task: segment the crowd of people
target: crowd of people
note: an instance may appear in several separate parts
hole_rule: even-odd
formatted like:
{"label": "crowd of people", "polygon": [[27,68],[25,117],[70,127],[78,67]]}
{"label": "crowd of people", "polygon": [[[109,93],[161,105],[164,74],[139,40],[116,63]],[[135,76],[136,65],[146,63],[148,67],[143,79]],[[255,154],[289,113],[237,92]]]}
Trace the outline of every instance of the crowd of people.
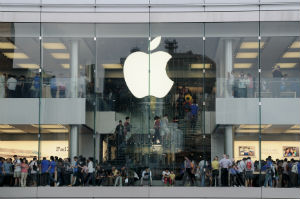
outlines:
{"label": "crowd of people", "polygon": [[[155,170],[156,176],[153,176],[153,173],[149,167],[144,167],[143,169],[131,168],[124,166],[117,167],[112,165],[102,165],[97,163],[91,157],[87,159],[81,156],[75,156],[72,161],[68,158],[63,159],[51,156],[50,159],[43,158],[39,161],[35,156],[30,162],[25,158],[20,158],[16,155],[12,158],[0,158],[0,186],[19,186],[23,187],[28,186],[143,186],[145,185],[150,186],[154,185],[161,186],[199,186],[203,187],[208,186],[229,186],[252,187],[256,186],[275,187],[300,187],[300,162],[293,159],[289,161],[287,159],[274,161],[269,157],[259,165],[259,161],[252,161],[250,157],[245,158],[237,161],[232,160],[226,155],[220,160],[216,156],[211,162],[203,158],[197,162],[185,155],[182,166],[179,170],[166,168],[159,175],[159,171]],[[161,179],[153,185],[153,179]]]}

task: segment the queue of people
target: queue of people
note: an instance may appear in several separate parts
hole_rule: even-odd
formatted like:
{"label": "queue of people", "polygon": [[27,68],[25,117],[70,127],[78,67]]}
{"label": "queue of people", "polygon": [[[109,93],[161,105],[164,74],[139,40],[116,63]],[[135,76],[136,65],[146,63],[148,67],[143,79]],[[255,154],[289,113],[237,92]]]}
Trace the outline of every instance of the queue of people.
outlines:
{"label": "queue of people", "polygon": [[[153,186],[153,179],[157,179],[159,174],[155,170],[156,176],[154,176],[150,168],[146,167],[141,170],[122,166],[118,168],[112,165],[102,165],[95,162],[91,157],[87,159],[81,156],[75,156],[72,161],[68,158],[63,159],[51,156],[49,160],[45,157],[38,161],[35,156],[30,162],[25,158],[20,158],[16,155],[8,159],[0,158],[0,186],[19,186],[23,187],[28,186]],[[220,161],[217,156],[210,162],[204,157],[198,162],[185,155],[180,172],[177,169],[171,170],[167,168],[162,171],[160,179],[161,183],[154,183],[158,186],[199,186],[203,187],[212,186],[216,187],[221,186],[225,187],[229,186],[250,187],[258,186],[273,187],[300,187],[300,162],[293,159],[289,161],[287,159],[275,161],[270,157],[261,162],[261,170],[258,161],[252,161],[250,157],[245,158],[237,161],[231,160],[226,153]]]}

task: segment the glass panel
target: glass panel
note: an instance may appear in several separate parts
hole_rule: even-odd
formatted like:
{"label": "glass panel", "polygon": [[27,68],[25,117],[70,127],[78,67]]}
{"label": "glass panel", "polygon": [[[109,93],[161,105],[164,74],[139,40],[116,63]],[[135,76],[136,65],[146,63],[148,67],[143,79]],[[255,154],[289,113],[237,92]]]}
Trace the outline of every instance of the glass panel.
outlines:
{"label": "glass panel", "polygon": [[180,186],[195,185],[199,186],[201,183],[199,177],[201,172],[197,168],[199,161],[208,155],[210,150],[210,141],[204,142],[209,139],[209,136],[204,137],[203,122],[204,109],[202,109],[204,84],[203,67],[211,66],[207,69],[209,77],[215,75],[212,69],[213,64],[210,60],[206,59],[203,53],[203,24],[199,23],[151,23],[151,36],[152,40],[151,44],[161,36],[161,40],[157,48],[152,51],[150,57],[150,90],[151,91],[149,118],[150,118],[150,134],[151,138],[149,150],[150,162],[149,166],[152,168],[154,185],[159,186],[169,186],[173,185]]}
{"label": "glass panel", "polygon": [[[76,186],[81,185],[91,185],[95,184],[95,179],[93,175],[93,171],[96,166],[96,161],[95,146],[95,142],[97,137],[94,132],[95,117],[94,112],[94,71],[96,60],[96,54],[95,25],[89,24],[71,24],[47,23],[42,25],[42,58],[43,62],[42,75],[42,83],[43,81],[40,115],[41,113],[41,154],[45,161],[45,165],[52,164],[51,168],[48,173],[44,170],[41,174],[42,180],[40,185],[63,186],[72,185]],[[56,142],[50,147],[44,147],[52,142]],[[46,151],[53,148],[54,152],[50,153]]]}
{"label": "glass panel", "polygon": [[[258,23],[252,22],[245,23],[209,23],[205,24],[205,57],[212,62],[215,72],[216,82],[207,80],[206,90],[211,91],[211,97],[216,93],[216,98],[215,119],[207,110],[205,124],[211,126],[210,136],[211,142],[211,161],[212,169],[211,173],[212,180],[209,185],[216,186],[259,186],[259,179],[258,164],[260,151],[258,145],[251,145],[252,141],[258,143],[259,114],[258,107],[258,101],[254,93],[257,92],[258,78]],[[250,167],[246,168],[247,162],[249,162]],[[254,127],[256,133],[251,133]],[[220,169],[217,167],[219,162]],[[209,118],[212,122],[208,122]],[[249,158],[252,160],[245,160]],[[209,110],[209,107],[205,107]]]}
{"label": "glass panel", "polygon": [[[95,84],[97,111],[97,120],[96,129],[100,136],[100,164],[104,171],[107,178],[102,182],[99,177],[98,183],[104,185],[120,185],[121,181],[117,173],[119,173],[124,181],[126,170],[128,174],[128,186],[140,185],[141,181],[134,177],[138,175],[140,180],[141,178],[143,169],[149,165],[148,152],[148,147],[149,141],[148,134],[148,117],[146,96],[148,95],[148,87],[140,87],[144,84],[147,77],[141,75],[140,67],[147,63],[148,59],[147,55],[141,53],[141,57],[134,57],[133,53],[138,51],[147,52],[148,42],[148,24],[97,24],[97,64],[95,70]],[[145,176],[142,183],[151,184],[151,180]],[[100,171],[96,175],[102,175]],[[139,77],[139,81],[134,80]]]}
{"label": "glass panel", "polygon": [[300,48],[300,41],[299,37],[300,31],[299,26],[299,22],[261,22],[261,33],[262,39],[266,44],[261,53],[262,80],[261,85],[262,109],[262,125],[266,125],[269,127],[262,130],[261,155],[262,166],[261,169],[263,181],[262,185],[266,187],[296,187],[300,185],[298,180],[299,178],[296,172],[297,162],[299,159],[300,134],[299,127],[299,112],[294,110],[299,110],[299,99],[300,83],[299,78],[300,72],[299,68]]}
{"label": "glass panel", "polygon": [[[38,97],[39,93],[39,89],[36,90],[33,82],[33,78],[40,66],[39,24],[35,23],[0,23],[0,62],[1,66],[0,73],[0,107],[2,116],[0,119],[0,157],[2,157],[0,162],[1,168],[0,174],[1,178],[1,185],[8,186],[37,186],[37,168],[33,169],[32,160],[37,167],[38,149],[38,129],[34,128],[28,124],[39,124],[38,116],[39,105],[38,100],[30,97]],[[31,176],[28,175],[29,171],[33,172]],[[29,181],[26,184],[26,179],[34,179]]]}

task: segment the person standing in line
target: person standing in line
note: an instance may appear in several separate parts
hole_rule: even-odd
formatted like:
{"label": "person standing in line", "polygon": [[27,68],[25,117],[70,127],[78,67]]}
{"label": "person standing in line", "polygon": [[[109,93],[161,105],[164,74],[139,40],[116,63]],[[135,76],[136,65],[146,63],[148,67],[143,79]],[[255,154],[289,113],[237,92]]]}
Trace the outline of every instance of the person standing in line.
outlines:
{"label": "person standing in line", "polygon": [[49,175],[48,183],[49,187],[53,181],[54,185],[55,185],[56,182],[54,176],[55,178],[56,165],[56,161],[55,163],[54,158],[52,155],[50,158],[50,161],[51,159],[50,164],[47,171],[48,171]]}
{"label": "person standing in line", "polygon": [[4,178],[4,185],[6,185],[11,186],[12,184],[12,162],[11,158],[7,158],[4,162],[3,164]]}
{"label": "person standing in line", "polygon": [[72,159],[74,159],[73,164],[72,162],[73,173],[71,185],[74,186],[80,185],[79,184],[79,179],[78,170],[79,172],[78,165],[78,157],[76,156]]}
{"label": "person standing in line", "polygon": [[193,167],[192,164],[191,160],[186,156],[183,158],[185,159],[184,162],[184,169],[183,182],[183,186],[185,185],[186,179],[187,178],[189,179],[190,183],[191,186],[195,185],[193,183],[192,168]]}
{"label": "person standing in line", "polygon": [[94,171],[93,158],[89,157],[87,161],[88,163],[88,169],[87,167],[88,171],[87,180],[85,186],[89,186],[90,182],[91,181],[92,181],[92,185],[94,185]]}
{"label": "person standing in line", "polygon": [[48,160],[47,161],[46,157],[43,157],[43,160],[41,162],[41,184],[42,186],[46,186],[48,181],[49,175],[48,171],[49,165],[50,164]]}
{"label": "person standing in line", "polygon": [[218,156],[216,156],[213,160],[211,164],[212,166],[212,181],[213,179],[212,186],[218,187],[217,186],[219,185],[218,181],[219,175],[219,168],[220,164],[219,166]]}
{"label": "person standing in line", "polygon": [[221,159],[219,163],[221,168],[221,182],[222,186],[228,186],[228,170],[230,166],[231,168],[232,164],[227,155],[225,154],[224,154],[222,159]]}
{"label": "person standing in line", "polygon": [[35,156],[31,162],[30,161],[29,167],[31,171],[30,174],[31,180],[32,178],[33,186],[37,186],[37,174],[38,168],[37,159]]}
{"label": "person standing in line", "polygon": [[238,177],[241,183],[241,186],[245,186],[245,175],[246,163],[245,165],[246,158],[241,159],[243,160],[238,161],[237,165],[238,169]]}
{"label": "person standing in line", "polygon": [[24,158],[23,158],[21,162],[22,162],[21,165],[21,187],[26,187],[26,183],[28,174],[28,170],[29,168],[27,160]]}
{"label": "person standing in line", "polygon": [[290,175],[291,181],[291,186],[293,187],[297,187],[298,180],[297,179],[298,174],[299,170],[298,172],[297,162],[293,159],[290,161],[292,162],[292,166]]}
{"label": "person standing in line", "polygon": [[13,75],[9,75],[9,77],[7,81],[8,97],[11,98],[15,98],[16,96],[16,91],[17,81]]}
{"label": "person standing in line", "polygon": [[17,186],[20,186],[21,170],[21,162],[19,158],[18,159],[17,155],[12,156],[14,157],[13,166],[14,164],[14,172],[15,184],[13,185]]}
{"label": "person standing in line", "polygon": [[200,173],[200,177],[201,187],[204,187],[205,185],[206,174],[208,166],[208,162],[205,157],[199,162],[198,166]]}
{"label": "person standing in line", "polygon": [[253,176],[254,168],[254,164],[250,157],[248,157],[245,163],[246,167],[245,168],[245,186],[248,187],[252,187]]}
{"label": "person standing in line", "polygon": [[285,158],[283,163],[282,166],[283,170],[282,175],[282,187],[288,187],[289,183],[289,169],[288,165],[287,158]]}
{"label": "person standing in line", "polygon": [[56,76],[53,75],[50,80],[51,97],[53,98],[56,98],[57,92],[57,87]]}

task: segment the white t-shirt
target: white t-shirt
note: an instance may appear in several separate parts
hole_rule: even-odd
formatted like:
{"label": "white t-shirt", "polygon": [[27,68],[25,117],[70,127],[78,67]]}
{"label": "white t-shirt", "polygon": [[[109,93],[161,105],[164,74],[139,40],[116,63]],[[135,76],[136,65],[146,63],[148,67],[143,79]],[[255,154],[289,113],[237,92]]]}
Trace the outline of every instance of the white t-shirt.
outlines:
{"label": "white t-shirt", "polygon": [[35,165],[37,167],[38,166],[36,161],[32,161],[29,166],[31,170],[31,174],[35,174],[38,172],[34,170],[33,169],[33,165]]}
{"label": "white t-shirt", "polygon": [[91,160],[88,164],[88,173],[93,173],[94,172],[93,163]]}
{"label": "white t-shirt", "polygon": [[8,89],[14,91],[16,89],[17,81],[15,78],[11,77],[7,80],[7,85]]}
{"label": "white t-shirt", "polygon": [[[13,163],[14,165],[14,172],[21,172],[21,165],[20,167],[21,162],[18,158],[16,161],[15,159]],[[20,165],[15,165],[18,164]]]}
{"label": "white t-shirt", "polygon": [[163,177],[165,176],[169,177],[167,176],[170,176],[170,172],[168,171],[169,172],[163,171],[162,173]]}

